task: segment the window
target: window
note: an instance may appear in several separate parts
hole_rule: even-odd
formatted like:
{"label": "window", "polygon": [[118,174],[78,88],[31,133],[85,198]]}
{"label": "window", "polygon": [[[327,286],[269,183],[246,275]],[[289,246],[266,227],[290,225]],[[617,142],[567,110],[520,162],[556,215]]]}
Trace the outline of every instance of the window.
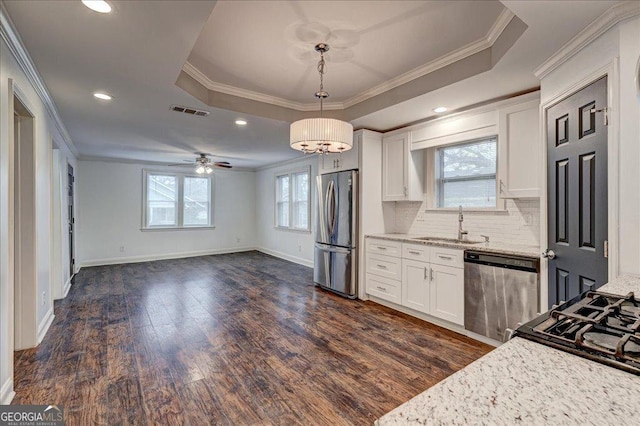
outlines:
{"label": "window", "polygon": [[307,231],[310,230],[310,171],[308,169],[303,171],[298,171],[276,175],[276,227]]}
{"label": "window", "polygon": [[208,176],[204,177],[195,175],[160,173],[144,171],[144,210],[143,214],[144,220],[143,229],[162,228],[178,228],[207,227],[212,226],[212,177]]}
{"label": "window", "polygon": [[454,208],[459,206],[468,207],[496,207],[496,176],[497,154],[497,138],[492,138],[439,148],[436,152],[436,175],[437,207],[444,208]]}

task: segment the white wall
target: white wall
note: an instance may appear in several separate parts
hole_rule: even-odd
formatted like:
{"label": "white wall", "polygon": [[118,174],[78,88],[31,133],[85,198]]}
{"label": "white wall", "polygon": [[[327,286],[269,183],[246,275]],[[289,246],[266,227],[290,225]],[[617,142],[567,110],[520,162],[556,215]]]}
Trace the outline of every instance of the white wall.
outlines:
{"label": "white wall", "polygon": [[[273,166],[256,171],[256,216],[258,235],[258,246],[261,251],[313,268],[316,199],[315,177],[318,172],[317,165],[318,157],[314,154],[298,160]],[[301,169],[305,167],[311,167],[311,223],[311,231],[307,232],[276,229],[275,224],[275,175],[284,172]]]}
{"label": "white wall", "polygon": [[[76,176],[76,187],[78,194],[77,224],[78,236],[77,262],[82,266],[120,263],[238,251],[255,248],[256,244],[255,209],[255,173],[250,171],[229,171],[216,169],[214,177],[214,229],[168,230],[142,231],[142,195],[143,169],[156,170],[168,170],[162,167],[137,164],[90,161],[79,161]],[[120,246],[124,246],[124,251],[120,252]]]}
{"label": "white wall", "polygon": [[[463,228],[469,232],[468,237],[473,240],[482,240],[481,235],[489,235],[490,241],[510,244],[539,246],[540,212],[540,204],[537,200],[506,200],[506,211],[464,211],[464,217]],[[408,202],[398,202],[396,208],[396,232],[452,238],[457,237],[458,227],[458,211],[425,211],[426,203]]]}
{"label": "white wall", "polygon": [[[543,102],[561,93],[573,85],[599,70],[604,69],[619,61],[619,74],[610,76],[609,81],[610,88],[619,83],[619,98],[617,104],[610,105],[612,121],[610,125],[618,130],[618,141],[609,141],[611,146],[618,142],[618,170],[609,170],[609,179],[618,181],[616,188],[617,194],[610,192],[608,197],[618,196],[618,217],[614,219],[614,233],[617,229],[618,244],[616,248],[618,274],[640,274],[640,192],[639,187],[640,175],[640,99],[635,84],[636,66],[640,53],[640,18],[636,17],[620,23],[593,41],[585,48],[547,75],[541,81],[541,90]],[[615,151],[610,148],[609,155],[616,155]]]}
{"label": "white wall", "polygon": [[34,116],[35,158],[36,175],[35,180],[36,202],[36,261],[34,265],[36,281],[35,288],[38,295],[45,293],[43,305],[39,299],[32,301],[38,327],[35,335],[40,341],[53,317],[53,306],[51,292],[51,217],[51,168],[52,140],[59,140],[58,145],[64,147],[65,155],[73,158],[48,113],[44,103],[3,39],[0,43],[0,402],[5,403],[11,398],[13,389],[14,312],[13,305],[13,266],[10,254],[9,237],[14,225],[9,222],[10,192],[10,161],[13,143],[10,133],[10,124],[14,119],[10,116],[14,97],[10,94],[9,79],[13,81],[15,91],[19,94],[20,100]]}

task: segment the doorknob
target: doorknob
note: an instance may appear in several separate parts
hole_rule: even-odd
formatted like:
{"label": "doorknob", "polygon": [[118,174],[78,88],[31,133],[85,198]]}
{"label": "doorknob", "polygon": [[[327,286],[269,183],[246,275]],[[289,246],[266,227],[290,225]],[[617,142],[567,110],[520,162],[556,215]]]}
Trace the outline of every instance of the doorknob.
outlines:
{"label": "doorknob", "polygon": [[550,249],[546,249],[542,254],[543,259],[544,258],[549,258],[547,259],[552,260],[556,258],[556,255],[554,251]]}

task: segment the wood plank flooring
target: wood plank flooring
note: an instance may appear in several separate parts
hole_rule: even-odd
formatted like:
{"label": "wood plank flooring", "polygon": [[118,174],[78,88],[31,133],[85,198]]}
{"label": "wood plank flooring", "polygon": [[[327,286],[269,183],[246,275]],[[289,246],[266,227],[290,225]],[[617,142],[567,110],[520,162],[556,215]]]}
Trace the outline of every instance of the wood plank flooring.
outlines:
{"label": "wood plank flooring", "polygon": [[490,351],[491,347],[373,303],[347,300],[313,286],[311,269],[256,252],[243,253],[81,269],[67,298],[55,304],[56,318],[43,342],[36,348],[15,353],[15,404],[63,404],[68,425],[115,424],[282,424],[327,425],[372,424],[375,419]]}

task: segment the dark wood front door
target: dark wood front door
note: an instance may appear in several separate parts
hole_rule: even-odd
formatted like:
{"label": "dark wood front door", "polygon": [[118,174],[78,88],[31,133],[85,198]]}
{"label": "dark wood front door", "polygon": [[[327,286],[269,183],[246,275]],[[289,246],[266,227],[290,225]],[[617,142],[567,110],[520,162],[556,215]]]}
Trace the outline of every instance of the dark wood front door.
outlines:
{"label": "dark wood front door", "polygon": [[607,136],[606,116],[607,96],[607,78],[603,77],[548,109],[546,122],[548,165],[548,236],[549,248],[553,253],[549,258],[549,305],[571,299],[584,291],[597,288],[607,282],[608,269],[607,260]]}

